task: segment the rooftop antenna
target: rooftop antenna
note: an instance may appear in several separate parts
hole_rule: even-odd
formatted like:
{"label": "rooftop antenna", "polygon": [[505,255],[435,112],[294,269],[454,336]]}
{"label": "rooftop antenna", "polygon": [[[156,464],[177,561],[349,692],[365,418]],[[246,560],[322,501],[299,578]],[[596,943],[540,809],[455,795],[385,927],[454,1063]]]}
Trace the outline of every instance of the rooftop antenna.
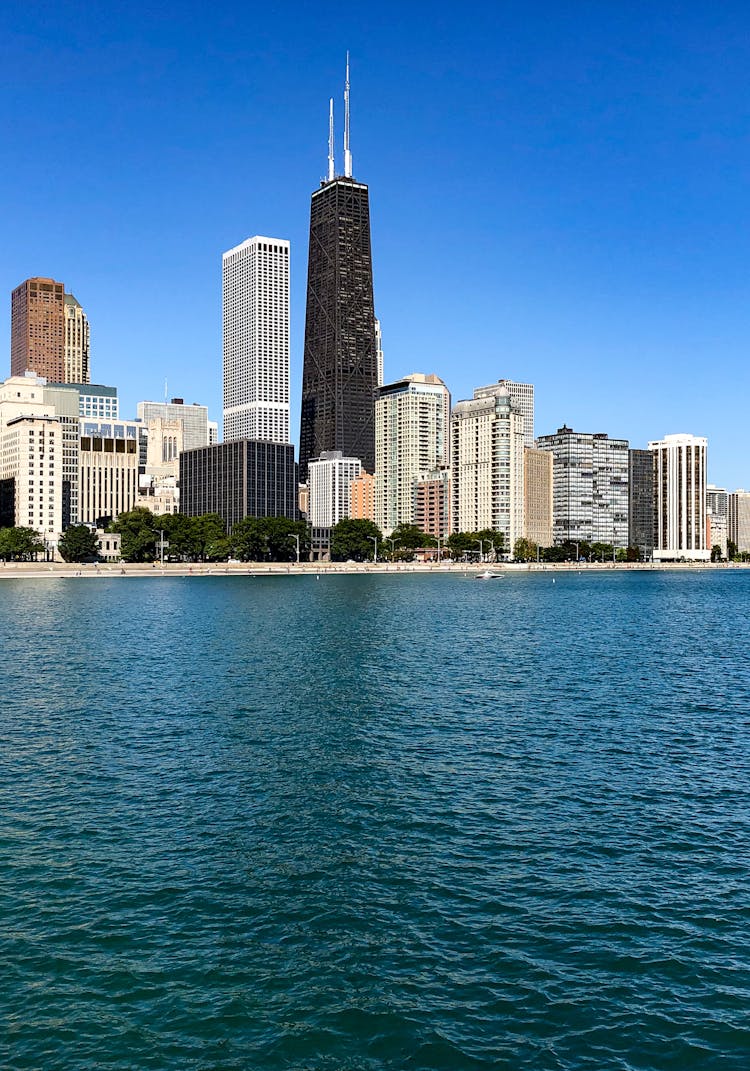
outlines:
{"label": "rooftop antenna", "polygon": [[329,131],[328,154],[328,182],[333,181],[335,174],[334,149],[334,102],[332,97],[329,101]]}
{"label": "rooftop antenna", "polygon": [[344,139],[344,176],[352,178],[352,157],[350,149],[350,90],[349,67],[349,53],[347,50],[346,59],[346,75],[344,96],[345,110]]}

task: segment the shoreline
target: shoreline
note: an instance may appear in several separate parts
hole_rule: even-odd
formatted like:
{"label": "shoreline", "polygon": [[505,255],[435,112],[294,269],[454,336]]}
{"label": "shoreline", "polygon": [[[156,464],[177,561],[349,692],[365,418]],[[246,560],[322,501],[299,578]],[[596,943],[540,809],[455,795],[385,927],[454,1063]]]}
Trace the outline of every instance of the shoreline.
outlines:
{"label": "shoreline", "polygon": [[163,564],[109,563],[91,564],[32,562],[0,562],[0,579],[81,579],[99,577],[116,578],[143,577],[269,576],[318,575],[389,575],[416,573],[425,575],[452,574],[475,575],[488,569],[506,574],[533,572],[580,573],[602,573],[616,571],[672,571],[693,572],[750,569],[750,563],[715,563],[705,562],[659,563],[500,563],[488,565],[484,563],[356,563],[352,562],[330,563],[170,563]]}

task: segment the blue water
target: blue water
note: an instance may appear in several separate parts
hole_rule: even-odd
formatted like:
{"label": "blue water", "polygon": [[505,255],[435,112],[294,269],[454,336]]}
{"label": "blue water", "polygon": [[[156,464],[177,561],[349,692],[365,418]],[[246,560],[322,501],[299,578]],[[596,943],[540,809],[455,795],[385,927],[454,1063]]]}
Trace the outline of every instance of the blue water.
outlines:
{"label": "blue water", "polygon": [[0,1068],[49,1070],[426,1069],[743,1069],[750,1068],[750,572],[536,574],[479,584],[459,576],[130,578],[0,580],[0,635],[3,653],[0,746]]}

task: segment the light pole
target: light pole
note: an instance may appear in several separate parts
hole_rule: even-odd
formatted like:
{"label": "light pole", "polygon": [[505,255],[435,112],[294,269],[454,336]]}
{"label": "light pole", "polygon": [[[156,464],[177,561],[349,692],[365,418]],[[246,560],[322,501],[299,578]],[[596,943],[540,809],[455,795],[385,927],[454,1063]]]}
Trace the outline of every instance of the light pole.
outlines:
{"label": "light pole", "polygon": [[484,553],[483,549],[484,545],[484,541],[481,539],[477,539],[473,541],[478,543],[480,547],[480,562],[483,561]]}
{"label": "light pole", "polygon": [[299,565],[300,561],[300,538],[299,534],[292,533],[287,537],[296,541],[296,564]]}
{"label": "light pole", "polygon": [[441,559],[441,553],[442,545],[445,541],[445,537],[436,536],[437,548],[437,562],[440,563]]}
{"label": "light pole", "polygon": [[387,541],[391,544],[391,552],[392,560],[393,560],[395,553],[395,541],[392,537],[387,537]]}
{"label": "light pole", "polygon": [[164,564],[164,531],[160,529],[160,564],[162,568]]}
{"label": "light pole", "polygon": [[580,556],[579,551],[579,542],[574,542],[574,543],[576,550],[576,563],[580,562],[579,561]]}
{"label": "light pole", "polygon": [[377,553],[378,541],[377,537],[373,536],[369,536],[368,539],[374,542],[374,563],[378,564],[377,563]]}

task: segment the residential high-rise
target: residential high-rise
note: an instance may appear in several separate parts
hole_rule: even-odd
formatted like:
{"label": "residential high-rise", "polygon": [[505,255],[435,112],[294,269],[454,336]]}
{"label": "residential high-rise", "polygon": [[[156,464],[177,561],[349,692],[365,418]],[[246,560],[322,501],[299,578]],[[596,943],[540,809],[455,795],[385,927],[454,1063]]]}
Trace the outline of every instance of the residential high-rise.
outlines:
{"label": "residential high-rise", "polygon": [[652,558],[654,537],[654,504],[653,455],[652,451],[639,449],[628,449],[628,546],[640,548],[643,559],[648,560]]}
{"label": "residential high-rise", "polygon": [[374,322],[375,326],[376,352],[376,365],[377,369],[376,376],[376,382],[378,387],[382,386],[384,381],[384,358],[382,346],[382,333],[380,321],[376,318]]}
{"label": "residential high-rise", "polygon": [[450,468],[442,468],[418,474],[414,483],[415,493],[414,524],[423,532],[435,538],[444,539],[450,532]]}
{"label": "residential high-rise", "polygon": [[374,404],[378,373],[375,331],[368,186],[353,179],[349,135],[349,79],[347,62],[343,175],[335,175],[333,140],[333,101],[330,105],[328,177],[312,195],[311,207],[300,434],[300,480],[306,480],[308,462],[326,451],[341,450],[343,457],[359,457],[365,470],[373,473],[375,462]]}
{"label": "residential high-rise", "polygon": [[506,379],[499,379],[496,384],[474,389],[474,398],[494,396],[499,388],[505,390],[510,397],[515,407],[522,415],[524,419],[524,443],[527,448],[533,448],[535,443],[534,432],[534,385],[521,383]]}
{"label": "residential high-rise", "polygon": [[373,474],[362,471],[358,477],[352,480],[350,490],[350,518],[355,519],[364,519],[374,521],[375,517],[375,479]]}
{"label": "residential high-rise", "polygon": [[553,475],[553,539],[555,544],[586,541],[604,543],[623,548],[628,546],[628,441],[621,439],[611,439],[604,433],[578,433],[564,425],[555,434],[537,437],[537,448],[552,452],[554,458]]}
{"label": "residential high-rise", "polygon": [[29,370],[51,381],[65,382],[65,343],[64,284],[48,278],[35,277],[26,280],[12,291],[11,300],[11,376],[21,376]]}
{"label": "residential high-rise", "polygon": [[553,456],[551,452],[524,447],[524,536],[541,547],[551,547],[553,539]]}
{"label": "residential high-rise", "polygon": [[413,524],[415,520],[416,498],[416,482],[419,474],[446,466],[449,460],[449,437],[450,393],[439,376],[414,373],[396,382],[379,388],[375,408],[375,464],[376,522],[384,533],[388,534],[400,524]]}
{"label": "residential high-rise", "polygon": [[739,489],[729,494],[728,509],[728,537],[736,546],[739,552],[750,552],[750,491]]}
{"label": "residential high-rise", "polygon": [[135,421],[104,421],[80,419],[79,487],[78,500],[79,523],[101,526],[105,518],[115,519],[120,513],[127,512],[135,507],[138,491],[139,449],[139,424]]}
{"label": "residential high-rise", "polygon": [[224,253],[222,259],[224,416],[224,441],[247,439],[284,443],[289,443],[290,342],[289,287],[290,243],[283,239],[255,236]]}
{"label": "residential high-rise", "polygon": [[707,517],[707,545],[711,551],[715,545],[720,547],[722,557],[726,558],[727,554],[729,507],[729,495],[726,489],[718,487],[712,484],[707,484],[706,493]]}
{"label": "residential high-rise", "polygon": [[505,389],[497,385],[495,394],[482,393],[481,397],[457,403],[451,415],[451,524],[453,532],[472,532],[489,529],[503,533],[505,553],[512,553],[514,542],[524,534],[524,418]]}
{"label": "residential high-rise", "polygon": [[357,458],[344,458],[339,451],[323,452],[319,459],[311,460],[308,465],[309,500],[308,505],[308,523],[315,528],[332,528],[342,519],[351,516],[351,483],[362,474],[361,461]]}
{"label": "residential high-rise", "polygon": [[72,294],[64,294],[64,301],[64,383],[88,384],[90,380],[90,329],[87,317],[81,305]]}
{"label": "residential high-rise", "polygon": [[707,540],[706,474],[707,470],[707,439],[687,434],[673,434],[647,444],[654,457],[654,487],[655,503],[654,560],[708,560],[710,556]]}

